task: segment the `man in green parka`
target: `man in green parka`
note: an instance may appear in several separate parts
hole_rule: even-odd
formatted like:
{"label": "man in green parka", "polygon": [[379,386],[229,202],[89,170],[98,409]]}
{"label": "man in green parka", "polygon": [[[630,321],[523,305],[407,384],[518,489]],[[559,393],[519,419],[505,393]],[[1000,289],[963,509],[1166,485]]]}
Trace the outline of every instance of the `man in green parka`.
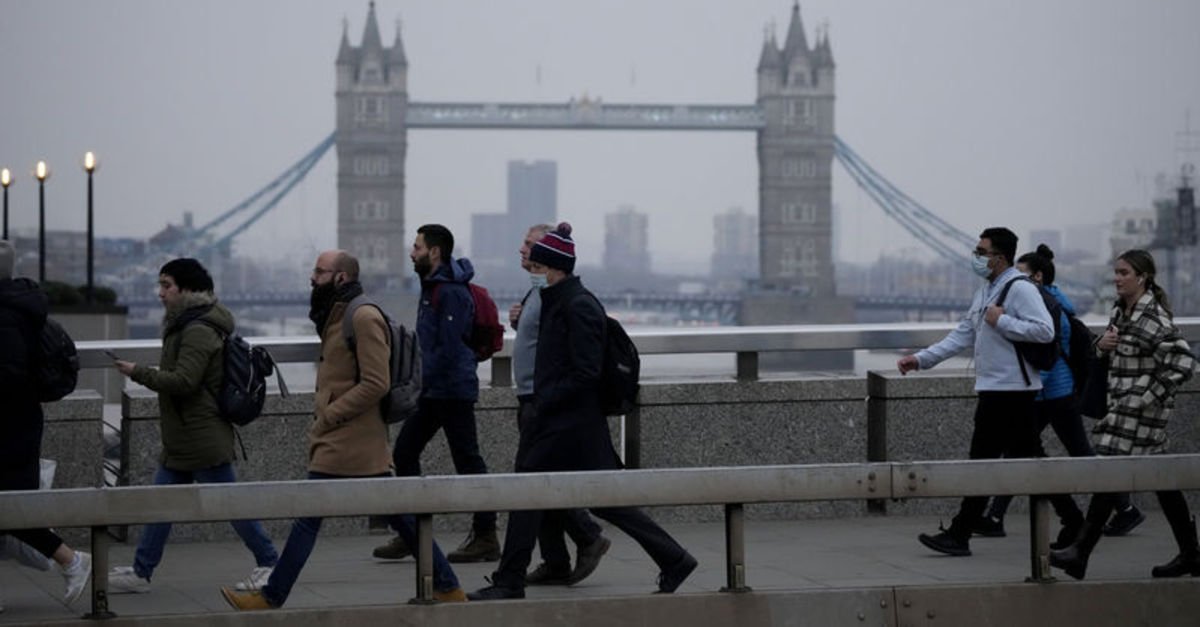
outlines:
{"label": "man in green parka", "polygon": [[[224,338],[235,330],[232,313],[216,300],[211,276],[196,259],[180,258],[166,263],[160,270],[158,296],[165,309],[162,325],[162,350],[157,369],[118,359],[114,363],[121,373],[158,394],[162,447],[155,485],[236,482],[232,462],[235,458],[233,425],[221,416],[217,406],[216,395],[222,382]],[[148,593],[153,570],[160,562],[172,523],[156,523],[145,526],[131,566],[114,567],[109,574],[109,593]],[[277,552],[258,521],[231,521],[233,527],[255,558],[256,566],[248,577],[237,585],[238,589],[253,590],[265,583],[278,559]]]}

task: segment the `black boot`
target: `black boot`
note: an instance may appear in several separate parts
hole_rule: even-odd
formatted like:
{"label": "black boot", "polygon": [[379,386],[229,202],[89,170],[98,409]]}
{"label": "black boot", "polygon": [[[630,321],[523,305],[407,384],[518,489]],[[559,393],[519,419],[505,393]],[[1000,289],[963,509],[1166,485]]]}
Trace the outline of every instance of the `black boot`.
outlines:
{"label": "black boot", "polygon": [[1200,546],[1197,539],[1197,534],[1194,518],[1178,522],[1170,521],[1172,530],[1180,550],[1179,554],[1165,565],[1155,566],[1152,570],[1152,576],[1157,578],[1178,577],[1189,574],[1193,576],[1200,575]]}
{"label": "black boot", "polygon": [[1077,579],[1084,579],[1090,554],[1101,537],[1102,526],[1091,522],[1084,522],[1074,543],[1062,550],[1050,551],[1050,565],[1063,570],[1071,577]]}

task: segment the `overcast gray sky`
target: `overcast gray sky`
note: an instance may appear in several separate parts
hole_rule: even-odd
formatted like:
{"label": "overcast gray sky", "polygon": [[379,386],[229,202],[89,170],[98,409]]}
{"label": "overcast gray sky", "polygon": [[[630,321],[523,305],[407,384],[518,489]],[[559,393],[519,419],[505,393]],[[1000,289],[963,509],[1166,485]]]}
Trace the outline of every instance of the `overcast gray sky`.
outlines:
{"label": "overcast gray sky", "polygon": [[[1200,3],[1193,0],[820,0],[801,3],[808,32],[828,20],[837,67],[837,133],[893,182],[949,221],[972,233],[986,224],[1007,223],[1022,235],[1041,221],[1053,226],[1106,220],[1117,208],[1147,205],[1157,172],[1177,172],[1181,161],[1174,144],[1188,109],[1200,129]],[[9,194],[15,228],[36,226],[36,184],[28,173],[40,157],[55,169],[47,190],[49,228],[84,228],[84,178],[78,164],[85,150],[97,151],[102,163],[97,179],[98,233],[147,236],[190,209],[201,220],[217,215],[262,186],[333,130],[334,60],[345,16],[354,45],[361,37],[368,2],[311,0],[169,2],[148,0],[3,2],[0,8],[0,163],[20,176]],[[563,101],[585,93],[612,102],[752,103],[764,24],[774,20],[782,41],[791,5],[790,0],[381,0],[377,6],[384,42],[391,42],[399,17],[410,66],[410,99],[417,101]],[[560,217],[573,221],[584,263],[600,260],[604,214],[627,202],[650,213],[652,257],[659,268],[708,268],[713,214],[735,205],[757,211],[757,170],[753,134],[473,131],[412,131],[408,156],[408,225],[442,221],[469,247],[469,213],[504,209],[505,163],[510,158],[558,160]],[[274,213],[240,241],[240,251],[309,263],[308,254],[335,243],[335,178],[332,152]],[[861,261],[914,246],[840,171],[833,181],[843,255]]]}

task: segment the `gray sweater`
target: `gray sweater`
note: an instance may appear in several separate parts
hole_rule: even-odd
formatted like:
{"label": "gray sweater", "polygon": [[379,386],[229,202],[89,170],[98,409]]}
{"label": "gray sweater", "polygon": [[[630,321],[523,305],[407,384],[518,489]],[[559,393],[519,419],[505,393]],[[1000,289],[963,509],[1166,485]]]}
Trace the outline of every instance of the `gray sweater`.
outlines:
{"label": "gray sweater", "polygon": [[534,388],[534,368],[542,304],[540,293],[540,289],[535,287],[531,289],[525,298],[520,315],[517,322],[517,332],[513,347],[513,372],[518,396],[533,394]]}

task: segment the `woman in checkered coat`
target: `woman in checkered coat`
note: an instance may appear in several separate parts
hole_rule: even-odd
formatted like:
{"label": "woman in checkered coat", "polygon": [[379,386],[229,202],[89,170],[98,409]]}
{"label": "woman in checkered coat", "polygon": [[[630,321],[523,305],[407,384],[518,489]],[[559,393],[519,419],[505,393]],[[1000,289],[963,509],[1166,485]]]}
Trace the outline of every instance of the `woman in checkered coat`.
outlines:
{"label": "woman in checkered coat", "polygon": [[[1196,363],[1189,346],[1175,328],[1166,294],[1156,281],[1155,263],[1149,252],[1134,249],[1120,255],[1114,265],[1114,282],[1118,298],[1107,330],[1096,342],[1097,356],[1110,359],[1108,383],[1108,414],[1092,429],[1095,448],[1098,455],[1145,455],[1166,453],[1167,439],[1165,428],[1173,409],[1176,390],[1192,376]],[[1175,490],[1156,493],[1162,509],[1167,518],[1181,552],[1167,564],[1152,568],[1153,577],[1178,577],[1186,574],[1200,575],[1200,552],[1195,525],[1183,494]],[[1115,504],[1113,494],[1097,494],[1092,497],[1085,524],[1074,544],[1062,550],[1051,552],[1050,563],[1077,579],[1083,579],[1089,557]]]}

